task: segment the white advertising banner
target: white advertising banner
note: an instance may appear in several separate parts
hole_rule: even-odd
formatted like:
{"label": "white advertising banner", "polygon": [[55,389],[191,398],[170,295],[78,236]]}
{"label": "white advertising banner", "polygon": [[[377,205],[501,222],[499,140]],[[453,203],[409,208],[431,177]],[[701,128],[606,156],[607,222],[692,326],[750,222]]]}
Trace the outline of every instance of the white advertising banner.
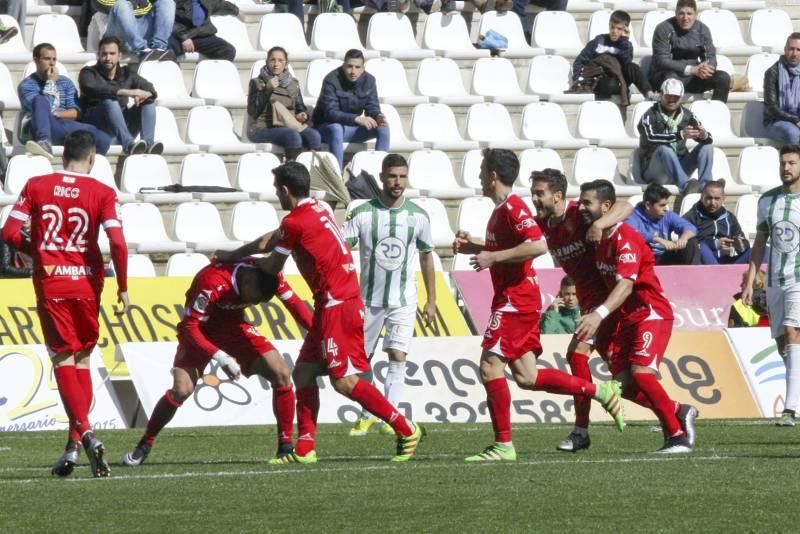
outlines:
{"label": "white advertising banner", "polygon": [[772,338],[769,328],[739,328],[725,329],[753,394],[764,417],[776,417],[780,415],[784,407],[786,389],[786,369],[783,359],[778,353],[777,346]]}
{"label": "white advertising banner", "polygon": [[[8,345],[0,347],[0,431],[62,430],[68,428],[68,422],[53,374],[52,365],[46,349],[44,345]],[[89,414],[90,421],[94,429],[123,429],[127,427],[120,413],[117,398],[102,362],[100,351],[96,349],[91,356],[91,371],[94,393],[94,401]]]}

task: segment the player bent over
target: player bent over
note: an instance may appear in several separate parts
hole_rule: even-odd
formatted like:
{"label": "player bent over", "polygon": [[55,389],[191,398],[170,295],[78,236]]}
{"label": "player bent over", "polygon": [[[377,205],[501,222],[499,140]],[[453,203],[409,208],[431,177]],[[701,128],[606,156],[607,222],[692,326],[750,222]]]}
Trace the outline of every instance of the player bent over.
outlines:
{"label": "player bent over", "polygon": [[[25,185],[2,231],[2,240],[17,249],[28,251],[33,259],[33,283],[37,299],[37,310],[47,348],[52,360],[54,376],[69,420],[69,437],[65,452],[52,468],[52,473],[59,476],[69,476],[78,460],[81,442],[85,449],[94,477],[107,477],[110,473],[103,444],[93,434],[88,417],[93,398],[89,356],[97,342],[99,331],[99,303],[104,283],[104,262],[97,240],[100,226],[108,236],[117,281],[119,301],[123,306],[114,313],[121,315],[127,311],[127,247],[117,211],[116,191],[89,176],[95,160],[95,138],[90,132],[80,131],[68,135],[65,140],[63,156],[64,171],[31,178]],[[29,219],[31,227],[29,241],[21,230]]]}
{"label": "player bent over", "polygon": [[214,359],[231,379],[238,379],[242,373],[246,376],[258,375],[268,380],[273,388],[273,411],[277,422],[278,436],[277,458],[291,452],[295,400],[288,365],[273,345],[245,321],[244,312],[247,307],[270,300],[276,293],[297,322],[307,330],[311,328],[311,314],[280,274],[276,276],[265,273],[255,267],[255,259],[247,258],[240,262],[208,265],[197,273],[187,293],[184,316],[177,329],[179,343],[173,366],[174,384],[156,404],[146,427],[144,434],[134,450],[124,455],[123,464],[129,466],[140,466],[150,453],[155,437],[172,419],[180,406],[194,391],[195,385],[210,360]]}
{"label": "player bent over", "polygon": [[[609,366],[613,376],[623,384],[623,396],[651,409],[661,422],[665,438],[664,446],[656,452],[668,454],[691,452],[695,441],[695,420],[698,414],[694,407],[672,401],[659,382],[657,371],[665,354],[671,334],[674,318],[672,309],[655,272],[655,260],[650,248],[638,232],[625,223],[620,223],[603,232],[603,237],[597,247],[595,262],[610,292],[604,302],[591,313],[582,317],[576,332],[578,339],[589,339],[595,334],[603,321],[617,322],[613,343],[615,348]],[[613,185],[605,179],[582,184],[580,201],[581,207],[588,220],[596,221],[610,210],[616,199]]]}
{"label": "player bent over", "polygon": [[[536,220],[547,240],[548,249],[568,276],[574,281],[582,316],[592,312],[596,307],[602,304],[608,295],[608,290],[602,277],[595,267],[595,245],[602,236],[602,231],[625,219],[632,211],[630,204],[624,201],[615,202],[609,212],[595,222],[588,221],[580,211],[578,202],[566,202],[567,180],[563,172],[548,168],[541,171],[534,171],[531,175],[531,185],[532,200],[537,211]],[[573,335],[567,350],[567,360],[573,375],[591,381],[592,377],[588,363],[594,349],[606,360],[610,338],[609,328],[601,328],[596,337],[585,341]],[[557,445],[557,450],[572,452],[589,448],[591,443],[588,430],[591,398],[577,395],[574,399],[575,413],[575,426],[569,436]]]}
{"label": "player bent over", "polygon": [[495,435],[495,442],[479,454],[468,457],[465,461],[516,461],[516,452],[512,442],[511,419],[511,397],[504,370],[508,366],[516,383],[520,388],[576,396],[595,397],[612,416],[619,430],[625,427],[619,388],[615,381],[597,385],[589,381],[555,369],[536,369],[536,359],[542,352],[539,334],[540,291],[532,263],[534,257],[547,253],[547,244],[538,225],[523,200],[511,190],[519,171],[519,161],[512,151],[501,149],[489,149],[484,152],[480,175],[483,195],[493,200],[496,206],[487,225],[485,242],[476,239],[459,230],[454,243],[454,252],[474,254],[471,262],[477,271],[489,268],[495,293],[492,304],[492,315],[484,337],[480,366],[481,378],[487,393],[487,404]]}
{"label": "player bent over", "polygon": [[298,440],[293,452],[270,463],[316,463],[315,439],[319,404],[319,391],[316,381],[318,376],[328,375],[334,390],[352,400],[391,426],[396,434],[397,452],[391,461],[400,462],[408,461],[425,435],[422,425],[410,422],[371,384],[357,375],[370,370],[364,347],[364,308],[351,252],[333,218],[323,205],[309,197],[310,177],[307,169],[299,163],[289,162],[274,169],[276,193],[283,209],[289,210],[278,230],[242,247],[227,257],[233,257],[262,252],[272,252],[269,256],[258,261],[259,267],[269,273],[280,273],[289,254],[293,255],[299,270],[313,292],[315,305],[312,327],[303,344],[293,372],[293,378],[297,391]]}

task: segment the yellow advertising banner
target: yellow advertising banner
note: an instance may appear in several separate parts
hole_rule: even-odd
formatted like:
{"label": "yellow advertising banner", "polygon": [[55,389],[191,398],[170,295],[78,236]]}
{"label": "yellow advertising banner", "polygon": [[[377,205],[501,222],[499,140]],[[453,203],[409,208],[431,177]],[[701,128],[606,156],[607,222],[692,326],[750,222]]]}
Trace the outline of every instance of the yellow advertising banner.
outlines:
{"label": "yellow advertising banner", "polygon": [[[187,290],[193,280],[187,276],[129,279],[130,310],[124,317],[117,317],[113,311],[116,301],[116,284],[113,278],[107,278],[101,302],[99,346],[102,352],[106,367],[116,376],[128,375],[124,363],[114,362],[115,347],[119,343],[169,341],[176,341],[176,326],[181,320]],[[44,342],[36,311],[34,291],[30,280],[8,280],[0,282],[0,345],[16,345],[39,344]],[[424,303],[424,286],[418,273],[419,302],[415,332],[417,337],[464,336],[470,335],[469,329],[441,273],[436,273],[437,305],[436,320],[427,328],[421,318],[421,307]],[[278,299],[249,308],[246,317],[269,340],[285,340],[302,339],[301,330]],[[297,294],[311,306],[311,292],[300,275],[289,275],[287,280]]]}

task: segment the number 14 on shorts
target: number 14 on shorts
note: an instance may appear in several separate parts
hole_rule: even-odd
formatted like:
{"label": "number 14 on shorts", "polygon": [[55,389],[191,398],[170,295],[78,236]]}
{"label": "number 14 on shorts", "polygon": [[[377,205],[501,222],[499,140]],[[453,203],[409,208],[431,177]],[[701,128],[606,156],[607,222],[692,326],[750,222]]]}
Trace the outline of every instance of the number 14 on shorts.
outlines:
{"label": "number 14 on shorts", "polygon": [[324,344],[325,350],[329,357],[334,358],[338,356],[338,352],[339,348],[334,339],[332,338],[327,338]]}

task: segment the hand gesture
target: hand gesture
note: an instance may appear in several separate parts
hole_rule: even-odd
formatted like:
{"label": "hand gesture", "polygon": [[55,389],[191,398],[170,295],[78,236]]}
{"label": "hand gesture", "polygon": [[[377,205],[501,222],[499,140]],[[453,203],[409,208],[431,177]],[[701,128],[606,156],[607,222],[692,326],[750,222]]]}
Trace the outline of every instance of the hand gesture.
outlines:
{"label": "hand gesture", "polygon": [[553,301],[551,305],[551,307],[554,311],[558,312],[560,308],[560,307],[564,306],[564,301],[562,297],[558,296],[556,296]]}
{"label": "hand gesture", "polygon": [[273,76],[268,82],[268,86],[273,90],[277,89],[278,88],[280,84],[280,80],[278,76]]}
{"label": "hand gesture", "polygon": [[192,39],[187,39],[181,42],[181,44],[183,52],[187,54],[195,52],[195,48],[194,43]]}
{"label": "hand gesture", "polygon": [[599,244],[602,238],[603,230],[596,220],[588,229],[585,238],[587,243],[595,245]]}
{"label": "hand gesture", "polygon": [[593,312],[582,317],[581,318],[577,327],[575,334],[576,337],[581,340],[589,340],[594,337],[602,321],[602,317],[596,312]]}
{"label": "hand gesture", "polygon": [[496,258],[494,253],[489,251],[485,251],[485,250],[470,258],[470,263],[474,269],[478,272],[491,267],[496,263]]}
{"label": "hand gesture", "polygon": [[453,250],[454,254],[458,254],[463,247],[470,242],[470,236],[469,232],[459,230],[456,234],[455,239],[453,243]]}
{"label": "hand gesture", "polygon": [[378,126],[377,122],[373,118],[366,116],[360,116],[355,119],[356,124],[365,128],[368,130],[372,130]]}

